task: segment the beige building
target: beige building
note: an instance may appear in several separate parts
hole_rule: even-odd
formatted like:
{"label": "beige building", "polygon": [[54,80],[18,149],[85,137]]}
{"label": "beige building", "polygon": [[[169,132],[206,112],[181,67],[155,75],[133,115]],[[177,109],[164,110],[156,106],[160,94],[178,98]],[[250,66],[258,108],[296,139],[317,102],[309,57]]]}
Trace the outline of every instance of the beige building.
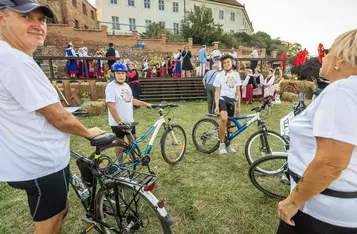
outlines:
{"label": "beige building", "polygon": [[133,30],[137,30],[139,32],[143,32],[146,30],[146,26],[153,22],[158,22],[168,29],[175,33],[179,32],[181,20],[184,18],[184,12],[192,10],[195,5],[198,6],[205,4],[207,8],[211,8],[216,22],[222,24],[225,32],[246,32],[250,34],[254,31],[253,27],[246,10],[244,6],[235,0],[96,0],[96,6],[98,14],[98,18],[100,25],[107,25],[109,34],[124,34],[129,33]]}

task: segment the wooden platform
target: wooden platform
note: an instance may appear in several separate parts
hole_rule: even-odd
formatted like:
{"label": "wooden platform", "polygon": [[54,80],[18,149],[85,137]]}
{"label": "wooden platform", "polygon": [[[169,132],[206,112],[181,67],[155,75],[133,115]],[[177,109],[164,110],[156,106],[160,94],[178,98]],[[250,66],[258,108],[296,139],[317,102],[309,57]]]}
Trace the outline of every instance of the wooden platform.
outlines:
{"label": "wooden platform", "polygon": [[142,94],[140,99],[144,101],[151,101],[182,100],[186,100],[205,99],[206,97],[204,92],[205,90],[202,81],[202,77],[193,77],[191,78],[152,78],[140,79]]}

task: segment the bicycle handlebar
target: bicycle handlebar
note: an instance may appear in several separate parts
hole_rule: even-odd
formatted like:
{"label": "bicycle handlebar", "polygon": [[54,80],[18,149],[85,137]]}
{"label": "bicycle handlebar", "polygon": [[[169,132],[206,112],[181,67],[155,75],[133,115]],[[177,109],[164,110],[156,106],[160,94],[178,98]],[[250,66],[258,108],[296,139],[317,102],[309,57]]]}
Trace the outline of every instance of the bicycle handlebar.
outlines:
{"label": "bicycle handlebar", "polygon": [[178,105],[176,104],[156,104],[152,105],[153,110],[155,108],[162,108],[163,109],[169,107],[178,107]]}
{"label": "bicycle handlebar", "polygon": [[261,107],[256,107],[251,109],[251,111],[260,112],[266,108],[266,106],[270,104],[271,100],[270,96],[264,103]]}

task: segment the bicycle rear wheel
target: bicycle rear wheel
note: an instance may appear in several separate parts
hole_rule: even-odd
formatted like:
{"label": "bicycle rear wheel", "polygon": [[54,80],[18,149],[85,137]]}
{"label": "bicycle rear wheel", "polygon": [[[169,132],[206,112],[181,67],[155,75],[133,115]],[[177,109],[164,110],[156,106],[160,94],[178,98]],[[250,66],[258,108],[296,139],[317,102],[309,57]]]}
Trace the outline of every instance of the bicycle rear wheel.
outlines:
{"label": "bicycle rear wheel", "polygon": [[171,127],[167,128],[162,137],[160,142],[161,146],[161,152],[164,159],[168,164],[175,164],[182,160],[184,156],[186,149],[186,135],[184,130],[181,126],[177,125],[171,125]]}
{"label": "bicycle rear wheel", "polygon": [[[122,233],[164,234],[171,234],[171,230],[169,225],[165,221],[157,209],[158,204],[153,204],[152,200],[157,200],[150,192],[146,197],[140,188],[136,189],[123,183],[115,183],[111,181],[104,182],[107,188],[107,194],[101,187],[96,196],[96,204],[95,208],[96,218],[102,222],[118,229]],[[114,233],[107,227],[103,225],[100,225],[101,230],[106,234]],[[116,220],[115,213],[115,209],[118,209],[118,214]],[[118,192],[119,195],[115,196],[115,188]],[[153,198],[149,199],[148,200],[148,196]],[[117,200],[119,204],[115,204]],[[117,221],[117,220],[119,220],[119,225]]]}
{"label": "bicycle rear wheel", "polygon": [[[260,158],[253,162],[249,169],[249,177],[254,186],[259,190],[265,194],[275,198],[281,199],[285,199],[289,195],[290,191],[290,183],[289,176],[287,170],[288,170],[287,159],[287,155],[277,154],[273,153],[273,155]],[[257,168],[261,168],[269,172],[269,174],[261,174]]]}
{"label": "bicycle rear wheel", "polygon": [[201,152],[209,154],[214,152],[218,149],[219,145],[219,125],[215,120],[206,118],[198,121],[194,126],[192,132],[192,140],[197,150]]}

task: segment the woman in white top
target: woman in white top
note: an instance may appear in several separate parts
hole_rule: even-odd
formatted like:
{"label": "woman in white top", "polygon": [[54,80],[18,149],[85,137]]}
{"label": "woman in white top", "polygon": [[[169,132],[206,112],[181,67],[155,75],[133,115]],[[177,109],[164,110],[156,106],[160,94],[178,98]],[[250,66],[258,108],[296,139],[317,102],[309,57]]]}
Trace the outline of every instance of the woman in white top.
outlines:
{"label": "woman in white top", "polygon": [[320,76],[332,81],[306,110],[294,118],[289,127],[290,138],[291,142],[288,160],[289,165],[292,191],[288,198],[278,204],[278,214],[282,220],[277,233],[281,234],[292,233],[316,234],[325,233],[332,234],[357,233],[357,127],[356,123],[357,109],[357,29],[340,35],[334,42],[328,54],[324,59],[320,72]]}
{"label": "woman in white top", "polygon": [[274,85],[275,79],[274,72],[273,68],[269,68],[268,72],[269,74],[265,80],[263,85],[264,89],[264,98],[268,98],[269,96],[273,101],[274,97],[274,89],[275,91]]}

